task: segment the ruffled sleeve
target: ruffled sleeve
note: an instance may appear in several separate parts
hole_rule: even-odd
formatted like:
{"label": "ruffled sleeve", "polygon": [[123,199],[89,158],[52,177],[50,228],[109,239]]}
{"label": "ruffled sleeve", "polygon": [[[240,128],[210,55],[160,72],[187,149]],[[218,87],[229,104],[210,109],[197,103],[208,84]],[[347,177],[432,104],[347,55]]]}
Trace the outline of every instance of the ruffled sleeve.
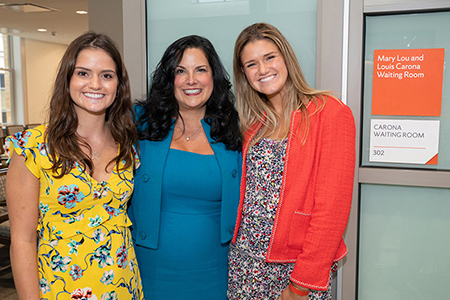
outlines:
{"label": "ruffled sleeve", "polygon": [[8,136],[5,141],[5,150],[10,160],[14,150],[17,154],[25,157],[25,164],[28,169],[38,178],[40,177],[41,161],[41,156],[43,152],[46,153],[44,139],[44,133],[46,128],[45,124],[31,129],[17,133],[11,136]]}

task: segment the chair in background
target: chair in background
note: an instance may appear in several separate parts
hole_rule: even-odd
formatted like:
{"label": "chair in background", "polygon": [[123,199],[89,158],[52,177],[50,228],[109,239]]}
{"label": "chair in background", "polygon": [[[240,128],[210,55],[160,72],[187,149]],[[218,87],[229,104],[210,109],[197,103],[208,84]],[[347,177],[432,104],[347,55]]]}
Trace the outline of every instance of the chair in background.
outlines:
{"label": "chair in background", "polygon": [[39,123],[30,123],[32,124],[27,124],[25,125],[25,129],[31,129],[33,128],[42,125]]}
{"label": "chair in background", "polygon": [[5,153],[5,149],[4,149],[6,134],[4,129],[2,128],[0,128],[0,147],[1,147],[0,151],[0,155],[4,153]]}
{"label": "chair in background", "polygon": [[25,127],[22,125],[7,125],[6,128],[6,135],[9,136],[14,134],[18,132],[21,132],[25,130]]}
{"label": "chair in background", "polygon": [[2,168],[0,171],[0,244],[10,245],[11,236],[10,233],[10,227],[9,218],[6,205],[6,182],[7,168]]}

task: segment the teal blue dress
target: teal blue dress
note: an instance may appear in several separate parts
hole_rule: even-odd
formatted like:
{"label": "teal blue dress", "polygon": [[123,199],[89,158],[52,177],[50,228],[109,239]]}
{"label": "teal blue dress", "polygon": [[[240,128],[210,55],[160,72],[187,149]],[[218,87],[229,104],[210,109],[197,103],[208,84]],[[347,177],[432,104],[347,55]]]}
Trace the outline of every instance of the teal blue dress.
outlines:
{"label": "teal blue dress", "polygon": [[227,281],[227,262],[228,244],[222,244],[220,230],[221,218],[222,184],[221,171],[215,155],[205,155],[173,149],[169,149],[164,168],[162,183],[160,227],[158,248],[153,249],[136,245],[136,253],[140,265],[145,266],[141,269],[145,298],[150,299],[226,299]]}

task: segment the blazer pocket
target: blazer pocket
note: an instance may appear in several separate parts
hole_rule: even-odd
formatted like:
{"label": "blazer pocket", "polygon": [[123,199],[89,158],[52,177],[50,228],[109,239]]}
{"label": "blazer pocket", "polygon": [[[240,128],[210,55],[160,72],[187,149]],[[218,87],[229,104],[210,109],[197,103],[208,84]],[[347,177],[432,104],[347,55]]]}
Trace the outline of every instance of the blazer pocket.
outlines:
{"label": "blazer pocket", "polygon": [[303,245],[309,226],[310,226],[311,214],[303,213],[304,212],[295,211],[292,219],[289,236],[288,241],[288,247],[295,249],[302,249]]}

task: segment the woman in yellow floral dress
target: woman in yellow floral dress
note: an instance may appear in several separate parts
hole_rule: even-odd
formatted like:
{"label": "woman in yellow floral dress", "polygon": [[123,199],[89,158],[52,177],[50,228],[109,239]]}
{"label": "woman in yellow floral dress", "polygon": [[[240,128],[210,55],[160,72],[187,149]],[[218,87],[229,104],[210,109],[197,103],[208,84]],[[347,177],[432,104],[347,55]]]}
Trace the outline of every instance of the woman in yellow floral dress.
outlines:
{"label": "woman in yellow floral dress", "polygon": [[67,299],[112,300],[143,299],[141,281],[129,229],[130,223],[126,211],[127,203],[133,188],[133,170],[138,164],[134,143],[137,139],[131,116],[131,102],[128,76],[117,48],[108,37],[90,32],[82,35],[71,43],[61,61],[50,104],[48,124],[19,133],[7,139],[8,151],[11,158],[7,178],[7,202],[11,225],[11,261],[16,288],[20,299]]}

